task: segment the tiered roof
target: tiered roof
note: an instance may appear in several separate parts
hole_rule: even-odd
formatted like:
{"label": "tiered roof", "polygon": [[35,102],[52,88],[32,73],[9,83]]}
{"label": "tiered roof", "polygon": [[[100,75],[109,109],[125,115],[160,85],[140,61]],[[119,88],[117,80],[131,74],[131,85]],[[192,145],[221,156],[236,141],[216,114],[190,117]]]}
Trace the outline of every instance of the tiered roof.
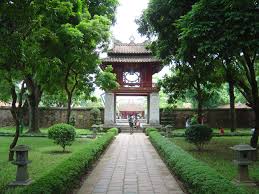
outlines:
{"label": "tiered roof", "polygon": [[143,43],[134,43],[134,41],[129,42],[131,43],[124,43],[116,42],[111,50],[108,51],[108,57],[103,59],[102,61],[104,64],[111,63],[157,63],[161,64],[161,61],[153,56],[152,55],[151,51],[146,48],[146,46],[145,42]]}

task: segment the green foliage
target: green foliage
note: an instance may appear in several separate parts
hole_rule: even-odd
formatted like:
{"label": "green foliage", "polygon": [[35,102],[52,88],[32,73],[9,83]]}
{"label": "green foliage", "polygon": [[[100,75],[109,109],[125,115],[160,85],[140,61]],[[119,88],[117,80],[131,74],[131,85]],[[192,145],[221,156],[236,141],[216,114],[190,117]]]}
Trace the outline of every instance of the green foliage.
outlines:
{"label": "green foliage", "polygon": [[48,92],[50,93],[45,92],[42,96],[41,103],[44,107],[65,107],[66,105],[67,99],[64,91],[56,91],[54,92]]}
{"label": "green foliage", "polygon": [[55,144],[56,144],[60,145],[63,149],[64,152],[66,146],[71,146],[73,141],[75,140],[76,132],[74,127],[70,125],[62,123],[58,124],[56,124],[50,127],[48,131],[48,138],[53,139]]}
{"label": "green foliage", "polygon": [[[15,1],[1,1],[0,6],[0,19],[1,23],[0,30],[1,34],[0,39],[0,71],[4,70],[4,74],[8,76],[9,82],[15,83],[25,81],[29,96],[28,101],[35,110],[30,111],[37,113],[38,105],[43,92],[47,93],[44,97],[48,105],[57,104],[64,106],[64,97],[60,94],[65,92],[67,95],[68,113],[72,102],[73,95],[80,96],[84,94],[86,99],[89,99],[94,89],[95,76],[98,72],[99,58],[99,51],[107,48],[110,31],[111,20],[114,19],[115,10],[118,2],[115,0],[101,0],[97,1],[79,0],[66,1],[60,0],[35,1],[29,0],[25,2]],[[33,120],[31,127],[37,131],[37,123],[32,115]],[[54,93],[58,96],[54,98],[47,96]],[[61,101],[57,103],[57,99]]]}
{"label": "green foliage", "polygon": [[151,0],[148,5],[148,8],[144,11],[142,15],[137,21],[139,25],[139,31],[142,35],[146,35],[150,37],[157,37],[157,39],[151,43],[151,48],[154,54],[165,61],[167,64],[172,62],[176,55],[179,44],[179,40],[178,38],[179,32],[175,24],[178,19],[190,10],[191,10],[192,6],[198,0],[181,0],[183,1],[175,0]]}
{"label": "green foliage", "polygon": [[[206,147],[207,151],[205,152],[198,152],[195,150],[193,150],[193,146],[184,140],[184,138],[177,138],[171,139],[172,142],[180,147],[197,159],[204,162],[214,169],[219,173],[230,181],[233,181],[238,175],[237,165],[233,165],[233,160],[234,156],[233,151],[229,148],[233,146],[242,143],[246,143],[245,144],[249,143],[249,137],[221,137],[219,138],[213,138],[209,145]],[[249,168],[249,175],[253,181],[259,181],[259,161],[253,163]],[[258,188],[252,188],[248,186],[244,188],[251,194],[258,194],[259,191]]]}
{"label": "green foliage", "polygon": [[[71,152],[65,154],[60,151],[56,149],[58,147],[51,140],[45,137],[20,137],[18,141],[17,145],[24,144],[22,145],[27,145],[31,148],[29,151],[29,160],[33,161],[28,165],[30,178],[34,181],[36,181],[47,173],[48,173],[52,170],[63,161],[68,159],[77,151],[87,147],[88,143],[92,141],[87,138],[77,138],[76,140],[70,148]],[[15,180],[16,170],[17,167],[7,160],[8,156],[9,149],[10,143],[13,138],[13,134],[8,137],[0,137],[1,146],[0,153],[1,157],[0,158],[0,164],[1,162],[0,169],[1,173],[0,174],[0,194],[9,192],[5,192],[5,188],[6,189],[14,190],[7,185],[14,180]],[[29,135],[25,133],[24,135]],[[14,193],[14,191],[9,193]]]}
{"label": "green foliage", "polygon": [[115,21],[115,17],[114,13],[116,12],[116,8],[119,3],[118,0],[84,0],[88,8],[88,9],[92,16],[97,15],[105,15],[111,20],[114,22]]}
{"label": "green foliage", "polygon": [[170,170],[171,170],[184,182],[189,193],[196,194],[214,194],[218,193],[227,194],[246,194],[248,193],[238,186],[234,185],[232,182],[225,178],[214,169],[210,167],[205,163],[198,160],[194,158],[189,154],[171,142],[170,140],[163,137],[156,131],[151,131],[149,134],[150,140],[166,163]]}
{"label": "green foliage", "polygon": [[157,129],[153,128],[146,128],[145,131],[146,135],[150,135],[148,134],[153,131],[157,131]]}
{"label": "green foliage", "polygon": [[190,125],[194,125],[198,124],[198,118],[197,114],[196,114],[192,116],[190,120],[190,124],[189,122]]}
{"label": "green foliage", "polygon": [[170,75],[166,75],[163,79],[159,81],[159,86],[162,87],[163,92],[168,95],[168,103],[175,103],[180,100],[185,101],[189,98],[193,100],[193,104],[197,104],[197,106],[203,108],[207,102],[211,99],[212,96],[215,96],[217,90],[220,84],[217,83],[218,77],[216,73],[211,71],[211,66],[205,63],[203,64],[199,63],[195,64],[188,64],[183,64],[171,69],[174,73]]}
{"label": "green foliage", "polygon": [[99,109],[95,107],[96,108],[92,108],[90,112],[90,121],[91,125],[96,124],[100,124],[101,120],[101,113],[100,109]]}
{"label": "green foliage", "polygon": [[21,189],[17,189],[15,193],[23,194],[32,193],[42,193],[46,194],[63,193],[71,193],[76,186],[80,183],[81,178],[85,173],[100,156],[113,139],[117,132],[116,128],[108,130],[108,132],[99,138],[87,144],[87,146],[73,153],[69,159],[65,160],[49,172],[45,174],[37,180],[30,185]]}
{"label": "green foliage", "polygon": [[113,69],[111,65],[107,66],[104,70],[105,71],[100,72],[97,76],[96,80],[96,84],[103,90],[107,91],[118,88],[119,86],[119,85],[116,81],[116,74],[112,73]]}
{"label": "green foliage", "polygon": [[198,150],[202,150],[205,144],[209,142],[211,139],[213,134],[213,130],[210,128],[204,125],[196,124],[197,125],[192,125],[186,129],[185,134],[185,139],[189,142],[194,144],[198,149]]}

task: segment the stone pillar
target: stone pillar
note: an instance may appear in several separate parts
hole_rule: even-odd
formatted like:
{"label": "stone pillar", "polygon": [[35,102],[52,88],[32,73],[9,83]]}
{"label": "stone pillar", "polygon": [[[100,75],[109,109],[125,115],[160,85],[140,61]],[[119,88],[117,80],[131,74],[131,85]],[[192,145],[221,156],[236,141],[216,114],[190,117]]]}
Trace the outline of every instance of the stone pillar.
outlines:
{"label": "stone pillar", "polygon": [[147,124],[149,124],[150,114],[150,97],[148,94],[147,99],[147,119],[146,117],[147,121]]}
{"label": "stone pillar", "polygon": [[104,105],[105,103],[104,114],[104,126],[107,127],[113,126],[115,123],[115,100],[114,93],[105,93],[105,101]]}
{"label": "stone pillar", "polygon": [[159,93],[155,92],[150,94],[149,103],[149,124],[152,125],[160,125],[160,117],[159,104],[160,102]]}

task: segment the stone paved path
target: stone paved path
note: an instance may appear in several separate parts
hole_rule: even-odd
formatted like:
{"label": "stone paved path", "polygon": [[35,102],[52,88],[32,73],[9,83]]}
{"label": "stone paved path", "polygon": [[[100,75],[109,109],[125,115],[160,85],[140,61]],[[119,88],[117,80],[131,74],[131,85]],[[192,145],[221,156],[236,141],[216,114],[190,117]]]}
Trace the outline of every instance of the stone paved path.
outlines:
{"label": "stone paved path", "polygon": [[119,134],[92,172],[87,178],[78,192],[78,194],[182,194],[184,193],[159,156],[147,138],[143,133],[136,133],[132,135],[128,134]]}

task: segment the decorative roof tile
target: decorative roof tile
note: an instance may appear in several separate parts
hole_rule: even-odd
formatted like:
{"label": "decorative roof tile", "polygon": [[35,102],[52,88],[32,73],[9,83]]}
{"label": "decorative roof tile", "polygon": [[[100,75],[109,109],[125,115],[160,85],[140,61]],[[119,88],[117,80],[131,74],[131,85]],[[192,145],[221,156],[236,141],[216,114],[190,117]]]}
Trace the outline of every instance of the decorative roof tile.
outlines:
{"label": "decorative roof tile", "polygon": [[151,51],[146,49],[146,45],[143,43],[136,43],[133,42],[129,43],[115,43],[113,48],[109,51],[108,50],[108,55],[109,53],[126,54],[151,54]]}
{"label": "decorative roof tile", "polygon": [[108,63],[161,63],[161,61],[153,56],[152,57],[152,52],[146,48],[146,42],[142,43],[135,43],[132,39],[130,43],[126,43],[116,42],[114,43],[114,47],[110,50],[108,52],[108,57],[102,59],[102,62],[107,64]]}
{"label": "decorative roof tile", "polygon": [[157,62],[157,63],[161,62],[160,60],[148,55],[138,56],[132,55],[134,56],[130,55],[132,56],[127,55],[129,56],[111,56],[103,59],[102,62],[105,63],[119,62],[132,63],[130,62],[135,63],[152,62]]}

